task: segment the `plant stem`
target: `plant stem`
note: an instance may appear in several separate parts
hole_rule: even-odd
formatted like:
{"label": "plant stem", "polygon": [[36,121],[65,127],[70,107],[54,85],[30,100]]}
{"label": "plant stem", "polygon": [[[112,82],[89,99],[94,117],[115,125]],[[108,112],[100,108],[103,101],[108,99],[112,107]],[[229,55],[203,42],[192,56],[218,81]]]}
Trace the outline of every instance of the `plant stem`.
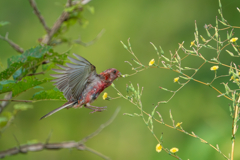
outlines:
{"label": "plant stem", "polygon": [[235,140],[235,136],[237,129],[237,125],[238,117],[239,109],[238,105],[240,101],[240,97],[239,95],[238,104],[236,104],[235,108],[235,112],[232,124],[232,141],[231,156],[231,160],[235,159],[234,158],[234,152]]}

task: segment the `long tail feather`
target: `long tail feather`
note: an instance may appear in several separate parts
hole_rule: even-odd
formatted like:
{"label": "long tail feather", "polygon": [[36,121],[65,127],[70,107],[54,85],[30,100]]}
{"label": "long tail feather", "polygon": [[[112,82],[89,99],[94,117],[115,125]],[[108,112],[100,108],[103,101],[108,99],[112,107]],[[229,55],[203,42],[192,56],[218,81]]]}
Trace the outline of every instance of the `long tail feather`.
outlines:
{"label": "long tail feather", "polygon": [[40,120],[44,118],[48,117],[57,112],[65,108],[74,104],[76,102],[69,102],[71,103],[68,102],[66,103],[62,106],[58,108],[56,108],[56,109],[52,111],[40,118]]}

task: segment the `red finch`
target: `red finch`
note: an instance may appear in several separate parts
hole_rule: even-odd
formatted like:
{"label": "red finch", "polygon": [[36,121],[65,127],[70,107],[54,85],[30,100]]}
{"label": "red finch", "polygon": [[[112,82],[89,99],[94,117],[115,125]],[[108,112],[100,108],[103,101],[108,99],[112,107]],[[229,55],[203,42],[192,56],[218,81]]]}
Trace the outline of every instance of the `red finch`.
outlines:
{"label": "red finch", "polygon": [[95,66],[85,59],[77,54],[73,54],[77,59],[71,58],[73,57],[68,57],[69,60],[75,64],[70,63],[66,63],[67,66],[58,65],[62,69],[52,69],[57,72],[61,74],[54,74],[50,76],[57,78],[52,80],[60,91],[62,91],[65,97],[68,101],[67,103],[43,116],[41,119],[45,118],[64,108],[71,108],[71,107],[75,108],[84,106],[85,107],[94,110],[91,112],[99,112],[105,110],[105,107],[98,107],[90,105],[99,95],[104,89],[111,85],[113,81],[117,78],[121,76],[121,73],[117,69],[111,68],[104,71],[99,74],[96,73]]}

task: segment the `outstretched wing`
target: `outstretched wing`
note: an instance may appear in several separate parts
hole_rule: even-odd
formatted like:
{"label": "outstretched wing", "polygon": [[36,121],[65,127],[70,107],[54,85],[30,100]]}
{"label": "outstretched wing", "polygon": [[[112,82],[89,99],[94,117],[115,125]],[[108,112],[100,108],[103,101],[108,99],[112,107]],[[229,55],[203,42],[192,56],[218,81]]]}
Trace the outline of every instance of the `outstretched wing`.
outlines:
{"label": "outstretched wing", "polygon": [[89,77],[92,76],[96,75],[96,70],[94,65],[93,65],[88,61],[82,57],[76,54],[72,54],[78,59],[71,58],[73,57],[68,57],[69,60],[75,64],[70,63],[66,63],[67,66],[57,65],[63,70],[59,69],[52,69],[56,72],[61,73],[59,74],[52,74],[51,76],[57,78],[51,81],[56,82],[55,84],[60,91],[62,91],[66,99],[70,100],[73,99],[79,99],[84,88],[87,82]]}

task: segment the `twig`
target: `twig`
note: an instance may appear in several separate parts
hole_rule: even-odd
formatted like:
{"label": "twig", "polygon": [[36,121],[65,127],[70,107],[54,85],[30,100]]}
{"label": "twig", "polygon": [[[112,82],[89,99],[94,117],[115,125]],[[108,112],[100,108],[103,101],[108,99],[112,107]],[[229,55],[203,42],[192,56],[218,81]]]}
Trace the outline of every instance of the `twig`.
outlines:
{"label": "twig", "polygon": [[43,143],[38,143],[26,145],[23,145],[5,150],[0,152],[0,158],[4,158],[4,157],[13,155],[21,153],[25,153],[30,152],[46,150],[55,150],[67,148],[69,149],[71,148],[75,148],[79,150],[85,150],[95,154],[106,160],[109,160],[109,158],[101,153],[90,148],[86,146],[85,145],[84,143],[89,139],[95,136],[100,133],[103,129],[113,122],[120,110],[120,107],[118,107],[112,116],[107,122],[103,124],[94,132],[88,136],[84,138],[80,141],[78,142],[72,141],[56,143],[48,143],[50,136],[48,136],[48,137],[45,144]]}
{"label": "twig", "polygon": [[104,34],[105,30],[104,28],[102,31],[101,29],[101,32],[91,41],[86,43],[82,42],[80,38],[76,40],[75,39],[75,43],[82,45],[85,47],[87,47],[93,44]]}
{"label": "twig", "polygon": [[28,100],[20,100],[6,99],[0,99],[0,101],[7,101],[20,102],[32,103],[34,101]]}
{"label": "twig", "polygon": [[85,150],[95,154],[102,158],[106,160],[110,160],[111,159],[107,157],[101,153],[95,150],[93,150],[93,149],[86,146],[85,145]]}
{"label": "twig", "polygon": [[31,76],[43,74],[46,72],[40,72],[38,73],[32,73],[27,75],[27,76]]}
{"label": "twig", "polygon": [[235,140],[235,136],[237,129],[237,123],[238,119],[239,109],[238,105],[240,102],[240,95],[238,99],[238,104],[236,104],[235,109],[235,111],[233,112],[235,112],[232,124],[232,141],[231,156],[231,160],[235,159],[234,158],[234,152]]}
{"label": "twig", "polygon": [[100,126],[96,131],[82,139],[80,142],[80,143],[84,143],[89,139],[95,136],[100,133],[103,129],[113,122],[113,121],[116,117],[120,110],[120,107],[118,107],[110,119],[105,123]]}
{"label": "twig", "polygon": [[25,51],[18,45],[12,41],[8,39],[8,33],[6,33],[5,37],[4,37],[0,35],[0,39],[4,40],[10,44],[8,45],[11,45],[17,52],[22,53]]}
{"label": "twig", "polygon": [[73,6],[72,5],[72,0],[68,0],[67,5],[69,7]]}
{"label": "twig", "polygon": [[30,4],[32,7],[34,11],[34,12],[39,19],[41,23],[48,34],[50,32],[50,28],[47,26],[45,21],[43,17],[38,9],[36,5],[35,0],[29,0]]}

